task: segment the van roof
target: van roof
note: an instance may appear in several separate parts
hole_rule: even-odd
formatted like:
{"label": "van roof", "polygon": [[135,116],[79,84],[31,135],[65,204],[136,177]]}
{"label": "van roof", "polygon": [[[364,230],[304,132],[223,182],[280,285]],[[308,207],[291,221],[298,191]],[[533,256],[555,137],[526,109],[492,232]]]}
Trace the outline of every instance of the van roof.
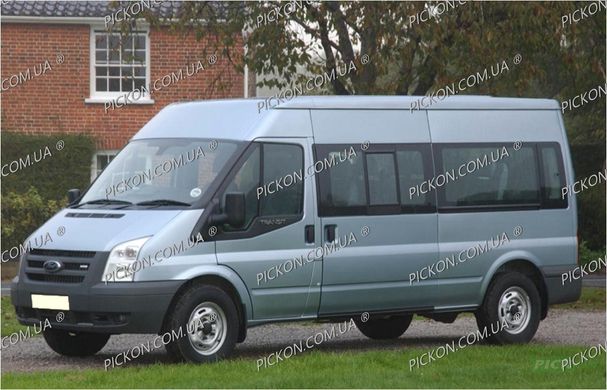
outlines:
{"label": "van roof", "polygon": [[261,112],[270,109],[389,109],[410,110],[413,104],[415,109],[426,110],[476,109],[515,110],[523,109],[540,110],[559,110],[560,106],[558,101],[551,99],[504,97],[496,97],[484,95],[464,95],[443,97],[413,96],[359,95],[346,95],[332,96],[299,96],[288,99],[273,97],[259,97],[244,99],[202,100],[190,102],[176,103],[174,104],[211,103],[228,103],[244,105],[251,104],[257,105],[265,101],[265,106],[261,106]]}
{"label": "van roof", "polygon": [[301,96],[277,105],[277,109],[403,109],[410,110],[412,106],[421,109],[533,109],[551,110],[560,108],[557,101],[549,99],[519,98],[507,98],[487,96],[463,95],[437,98],[433,98],[425,96]]}
{"label": "van roof", "polygon": [[[523,98],[499,98],[487,96],[454,96],[439,100],[434,103],[429,103],[428,97],[408,96],[299,96],[287,101],[279,102],[274,98],[227,99],[223,100],[204,100],[171,104],[163,109],[131,139],[154,138],[204,137],[239,140],[248,140],[263,136],[277,136],[271,124],[290,111],[289,118],[294,118],[298,110],[389,110],[410,111],[413,104],[418,104],[421,110],[557,110],[561,107],[556,100]],[[300,130],[293,128],[292,132],[296,133]]]}

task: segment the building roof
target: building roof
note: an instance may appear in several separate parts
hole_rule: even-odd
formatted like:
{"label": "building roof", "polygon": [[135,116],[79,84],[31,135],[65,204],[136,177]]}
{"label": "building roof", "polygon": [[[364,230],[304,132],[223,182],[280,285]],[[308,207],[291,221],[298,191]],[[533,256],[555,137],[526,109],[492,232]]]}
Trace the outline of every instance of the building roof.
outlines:
{"label": "building roof", "polygon": [[[41,17],[42,18],[52,17],[63,18],[67,17],[80,18],[102,18],[114,12],[120,8],[125,8],[129,6],[130,2],[93,1],[22,1],[11,0],[2,2],[2,16]],[[176,16],[180,6],[180,2],[176,1],[170,1],[140,0],[141,5],[145,8],[159,13],[160,17],[171,17]],[[113,3],[117,5],[112,7]]]}
{"label": "building roof", "polygon": [[[21,19],[31,21],[38,19],[48,21],[54,19],[63,22],[69,19],[103,20],[106,16],[114,14],[118,9],[150,10],[162,19],[177,19],[184,3],[180,1],[156,0],[116,1],[101,1],[97,0],[85,1],[40,1],[2,0],[1,9],[2,16],[8,20]],[[228,8],[242,8],[243,2],[210,2],[209,4],[218,15],[226,15]]]}

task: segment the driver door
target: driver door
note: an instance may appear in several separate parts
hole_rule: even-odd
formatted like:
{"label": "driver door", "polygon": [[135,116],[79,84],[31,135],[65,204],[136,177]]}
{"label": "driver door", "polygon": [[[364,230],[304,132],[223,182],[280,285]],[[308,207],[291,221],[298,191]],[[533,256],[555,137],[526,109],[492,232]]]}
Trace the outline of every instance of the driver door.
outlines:
{"label": "driver door", "polygon": [[307,254],[315,249],[315,243],[320,243],[319,222],[315,212],[314,178],[304,179],[305,167],[312,164],[311,140],[304,138],[282,138],[278,139],[259,139],[249,147],[228,179],[219,199],[224,199],[226,193],[235,192],[245,193],[245,221],[242,227],[236,228],[227,225],[221,228],[215,239],[218,263],[230,267],[240,276],[246,285],[252,298],[254,319],[268,319],[312,317],[316,316],[320,300],[320,290],[322,258],[307,262]]}

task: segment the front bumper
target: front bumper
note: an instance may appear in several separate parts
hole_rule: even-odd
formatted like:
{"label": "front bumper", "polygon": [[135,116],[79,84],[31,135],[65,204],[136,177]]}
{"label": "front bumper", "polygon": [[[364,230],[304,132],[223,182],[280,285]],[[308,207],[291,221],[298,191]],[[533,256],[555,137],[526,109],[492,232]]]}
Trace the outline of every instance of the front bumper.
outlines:
{"label": "front bumper", "polygon": [[[117,334],[124,333],[160,333],[164,316],[175,293],[184,281],[164,281],[157,282],[110,283],[98,285],[88,289],[67,289],[63,287],[59,289],[46,285],[33,285],[29,283],[18,282],[11,285],[11,298],[16,310],[18,321],[24,325],[35,325],[48,319],[53,329]],[[32,309],[31,294],[54,295],[67,295],[69,299],[69,311],[42,309]],[[59,315],[62,311],[63,316]]]}
{"label": "front bumper", "polygon": [[[87,255],[89,257],[74,257],[81,254],[57,251],[53,253],[27,254],[19,273],[11,285],[11,300],[16,310],[18,322],[25,325],[37,325],[48,319],[54,329],[116,334],[125,333],[160,333],[164,317],[176,292],[185,281],[164,281],[142,282],[106,283],[100,281],[108,254],[100,252]],[[69,311],[32,308],[32,294],[68,296],[69,302]],[[56,259],[71,267],[54,274],[47,274],[40,266],[41,262],[49,258]]]}

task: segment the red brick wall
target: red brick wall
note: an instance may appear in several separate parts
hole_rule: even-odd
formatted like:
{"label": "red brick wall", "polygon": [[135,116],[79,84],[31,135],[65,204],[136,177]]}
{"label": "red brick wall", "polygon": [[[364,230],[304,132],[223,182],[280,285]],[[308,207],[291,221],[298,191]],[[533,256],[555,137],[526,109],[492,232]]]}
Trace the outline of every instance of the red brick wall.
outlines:
{"label": "red brick wall", "polygon": [[[2,130],[30,133],[46,133],[61,132],[90,134],[95,137],[99,149],[118,149],[165,105],[178,101],[224,98],[239,98],[243,96],[244,76],[236,72],[225,57],[219,56],[215,65],[208,65],[208,55],[203,55],[206,40],[196,41],[195,37],[172,33],[165,29],[150,29],[150,42],[151,82],[166,75],[183,69],[184,78],[153,93],[154,105],[140,105],[132,104],[105,112],[104,104],[85,103],[85,99],[90,97],[90,25],[66,25],[2,23],[1,40],[1,77],[4,86],[1,97]],[[30,68],[31,79],[5,90],[10,81],[3,81]],[[186,68],[200,59],[205,68],[189,78],[186,74]],[[36,76],[41,71],[47,59],[52,69]],[[57,54],[63,55],[63,63],[57,64]],[[241,47],[235,55],[242,55]]]}

